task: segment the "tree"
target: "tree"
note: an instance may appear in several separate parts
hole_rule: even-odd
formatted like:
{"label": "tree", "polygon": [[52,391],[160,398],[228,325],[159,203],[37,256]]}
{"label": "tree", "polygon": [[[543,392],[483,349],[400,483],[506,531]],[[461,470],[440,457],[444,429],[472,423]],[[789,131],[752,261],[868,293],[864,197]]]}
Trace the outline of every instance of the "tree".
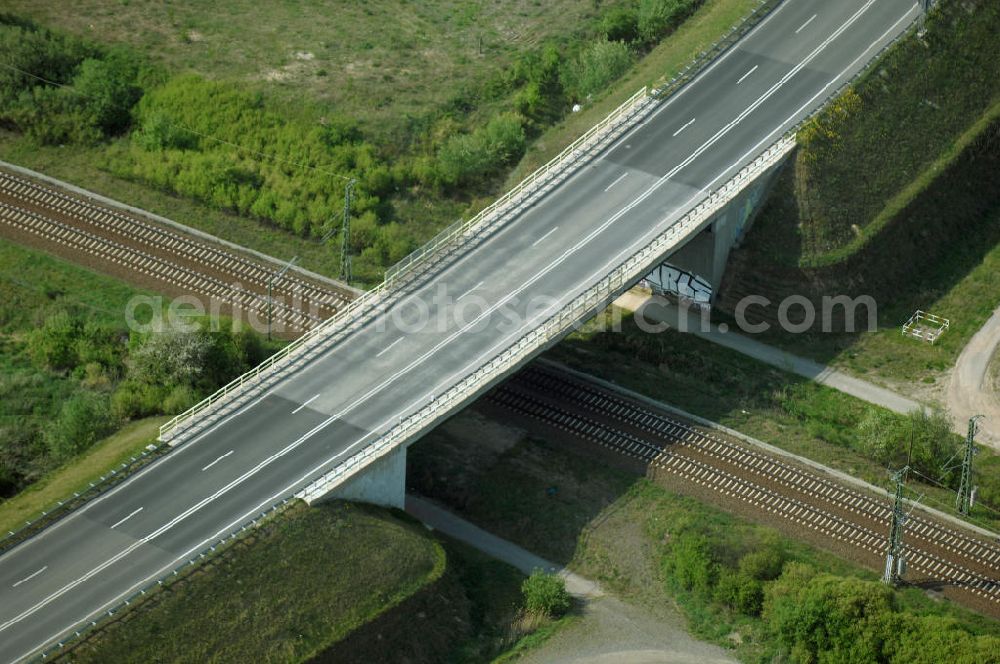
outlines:
{"label": "tree", "polygon": [[556,575],[546,573],[541,570],[536,570],[522,583],[522,592],[524,596],[526,609],[531,612],[552,617],[557,617],[566,613],[571,605],[571,598],[566,590],[564,580]]}

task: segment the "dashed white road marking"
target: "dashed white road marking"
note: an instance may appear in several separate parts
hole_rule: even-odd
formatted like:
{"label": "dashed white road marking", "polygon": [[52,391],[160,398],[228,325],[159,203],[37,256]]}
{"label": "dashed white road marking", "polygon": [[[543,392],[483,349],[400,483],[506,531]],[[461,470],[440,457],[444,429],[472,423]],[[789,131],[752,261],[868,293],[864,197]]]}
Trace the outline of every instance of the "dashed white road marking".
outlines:
{"label": "dashed white road marking", "polygon": [[604,192],[607,192],[622,180],[628,176],[628,172],[621,175],[608,186],[605,188]]}
{"label": "dashed white road marking", "polygon": [[471,294],[483,285],[485,281],[480,281],[474,286],[457,298],[456,297],[456,302]]}
{"label": "dashed white road marking", "polygon": [[112,530],[122,524],[143,510],[143,507],[139,507],[128,515],[123,518],[110,527]]}
{"label": "dashed white road marking", "polygon": [[379,357],[384,354],[388,352],[390,349],[403,340],[403,336],[394,341],[389,345],[381,351],[376,354],[376,357]]}
{"label": "dashed white road marking", "polygon": [[796,30],[795,29],[795,34],[799,34],[803,30],[817,18],[817,14],[814,14],[803,24]]}
{"label": "dashed white road marking", "polygon": [[48,566],[47,565],[19,581],[15,582],[12,586],[12,588],[16,588],[22,584],[27,582],[46,571]]}
{"label": "dashed white road marking", "polygon": [[532,245],[533,247],[536,246],[549,237],[553,233],[558,230],[558,226],[556,226],[535,241]]}
{"label": "dashed white road marking", "polygon": [[230,451],[222,455],[212,462],[202,468],[202,472],[206,471],[227,457],[233,454],[233,450]]}
{"label": "dashed white road marking", "polygon": [[691,120],[686,123],[676,131],[673,133],[673,137],[676,137],[687,128],[693,124],[694,124],[696,119],[692,118]]}
{"label": "dashed white road marking", "polygon": [[303,409],[310,403],[316,399],[321,395],[317,394],[312,397],[306,401],[302,403],[302,404],[292,411],[292,414],[296,414]]}
{"label": "dashed white road marking", "polygon": [[744,80],[752,74],[758,69],[759,65],[754,65],[751,69],[738,79],[737,85],[741,84]]}

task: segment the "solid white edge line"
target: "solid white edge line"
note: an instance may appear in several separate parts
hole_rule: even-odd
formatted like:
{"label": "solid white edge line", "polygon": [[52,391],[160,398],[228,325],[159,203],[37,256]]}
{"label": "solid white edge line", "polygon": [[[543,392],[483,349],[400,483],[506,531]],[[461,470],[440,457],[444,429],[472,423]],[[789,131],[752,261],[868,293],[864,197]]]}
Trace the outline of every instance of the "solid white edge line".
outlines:
{"label": "solid white edge line", "polygon": [[114,525],[110,526],[111,530],[116,528],[137,514],[143,510],[143,507],[139,507],[128,515],[118,521]]}
{"label": "solid white edge line", "polygon": [[[66,585],[13,618],[0,625],[0,632],[18,622],[126,556],[143,543],[150,541],[255,474],[274,461],[292,451],[321,430],[404,374],[408,372],[473,326],[528,288],[598,235],[618,219],[647,198],[674,175],[692,162],[783,86],[870,8],[876,0],[869,1],[786,75],[739,115],[736,119],[725,126],[693,153],[650,187],[642,194],[562,254],[521,286],[484,311],[474,320],[458,330],[348,406],[278,452],[265,459],[245,473],[211,495],[198,502],[167,523],[84,575]],[[338,458],[367,438],[367,435],[333,458]]]}
{"label": "solid white edge line", "polygon": [[[295,487],[300,485],[328,465],[333,461],[342,456],[376,432],[372,431],[361,439],[333,457],[322,464],[316,467],[281,491],[259,505],[225,527],[219,530],[215,535],[204,540],[183,555],[178,557],[152,575],[135,584],[120,595],[115,599],[107,603],[100,609],[90,614],[83,621],[79,621],[74,623],[84,622],[92,616],[102,613],[106,607],[114,605],[118,603],[118,598],[127,596],[133,590],[143,585],[148,579],[160,577],[164,571],[168,571],[178,562],[182,560],[193,552],[200,550],[208,543],[218,538],[218,536],[227,532],[235,526],[240,524],[247,518],[251,516],[262,507],[272,504],[275,500],[287,495],[294,490]],[[782,125],[787,123],[804,110],[838,79],[848,72],[864,55],[880,42],[902,22],[915,9],[919,9],[919,4],[914,4],[902,17],[877,40],[870,45],[851,65],[846,68],[825,86],[784,123]],[[752,152],[761,146],[772,136],[782,130],[780,126],[771,132],[765,139],[761,141],[750,151],[749,151],[739,160],[730,166],[701,190],[699,195],[710,187],[724,175],[737,166],[739,162],[748,155],[752,156]],[[29,656],[52,641],[72,627],[72,626],[61,630],[41,643],[37,645],[27,652],[17,657],[14,661],[19,661]],[[107,565],[102,565],[100,569],[93,570],[92,573],[96,573],[102,570],[106,566],[111,564],[125,555],[131,552],[137,545],[130,547],[119,556],[114,556],[115,560],[108,561]],[[0,631],[2,631],[11,625],[22,620],[27,615],[23,614],[0,625]],[[337,418],[332,418],[326,422],[322,424],[313,431],[306,434],[309,437],[332,421]],[[73,582],[67,586],[68,591],[70,585],[74,587],[80,582],[87,579],[82,579],[77,582]],[[47,598],[41,602],[46,604],[56,598],[49,596],[52,598]],[[28,609],[26,614],[28,615],[38,609]],[[629,250],[637,244],[633,243],[629,248]],[[199,438],[208,433],[199,434]],[[88,579],[92,574],[87,574]],[[621,252],[620,256],[627,252]]]}
{"label": "solid white edge line", "polygon": [[16,588],[24,583],[25,583],[36,577],[48,569],[47,565],[26,577],[12,584],[11,588]]}

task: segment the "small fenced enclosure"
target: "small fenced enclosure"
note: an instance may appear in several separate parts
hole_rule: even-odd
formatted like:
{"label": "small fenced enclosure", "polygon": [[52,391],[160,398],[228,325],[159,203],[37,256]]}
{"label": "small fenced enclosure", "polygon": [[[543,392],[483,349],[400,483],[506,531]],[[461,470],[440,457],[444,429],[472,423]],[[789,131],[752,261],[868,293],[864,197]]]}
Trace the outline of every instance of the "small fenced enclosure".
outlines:
{"label": "small fenced enclosure", "polygon": [[902,327],[902,334],[934,344],[941,335],[950,328],[950,320],[918,309]]}

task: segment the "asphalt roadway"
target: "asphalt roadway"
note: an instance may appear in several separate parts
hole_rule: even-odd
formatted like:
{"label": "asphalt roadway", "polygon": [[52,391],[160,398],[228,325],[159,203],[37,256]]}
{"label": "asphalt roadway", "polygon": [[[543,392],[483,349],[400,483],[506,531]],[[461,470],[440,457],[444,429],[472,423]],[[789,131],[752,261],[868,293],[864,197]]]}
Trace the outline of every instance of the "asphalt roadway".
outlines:
{"label": "asphalt roadway", "polygon": [[652,239],[810,112],[919,16],[919,6],[911,0],[787,0],[738,44],[602,154],[481,245],[442,266],[434,278],[393,309],[388,324],[370,323],[265,394],[112,490],[0,557],[0,662],[22,661],[78,628],[263,509],[357,452],[434,394],[442,392],[594,283],[608,270]]}

